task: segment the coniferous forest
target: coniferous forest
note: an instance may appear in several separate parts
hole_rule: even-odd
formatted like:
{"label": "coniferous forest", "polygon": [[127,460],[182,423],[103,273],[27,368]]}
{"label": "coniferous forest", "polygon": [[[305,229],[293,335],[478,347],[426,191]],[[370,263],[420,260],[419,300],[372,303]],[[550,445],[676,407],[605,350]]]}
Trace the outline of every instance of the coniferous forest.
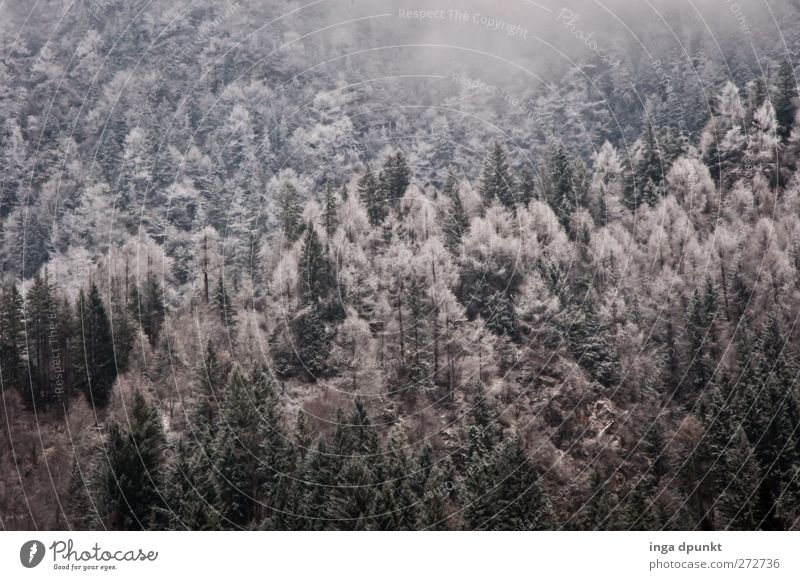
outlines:
{"label": "coniferous forest", "polygon": [[435,2],[379,2],[45,0],[0,4],[0,530],[795,530],[800,528],[800,127],[797,74],[800,49],[800,8],[795,2],[610,2],[523,3],[458,0],[461,17]]}

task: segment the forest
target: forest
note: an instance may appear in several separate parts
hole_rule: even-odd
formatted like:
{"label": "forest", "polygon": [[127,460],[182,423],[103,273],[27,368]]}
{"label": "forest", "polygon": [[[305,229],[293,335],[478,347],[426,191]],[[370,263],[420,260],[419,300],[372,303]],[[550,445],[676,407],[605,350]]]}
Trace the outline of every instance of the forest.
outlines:
{"label": "forest", "polygon": [[482,20],[422,22],[401,15],[428,4],[360,1],[305,6],[295,2],[103,2],[47,0],[31,6],[0,6],[0,396],[0,530],[800,530],[800,124],[795,58],[800,48],[800,8],[792,3],[735,13],[722,3],[655,2],[662,20],[644,19],[620,2],[615,18],[630,19],[631,35],[614,34],[615,21],[587,0],[533,19],[519,7],[497,7],[495,31]]}

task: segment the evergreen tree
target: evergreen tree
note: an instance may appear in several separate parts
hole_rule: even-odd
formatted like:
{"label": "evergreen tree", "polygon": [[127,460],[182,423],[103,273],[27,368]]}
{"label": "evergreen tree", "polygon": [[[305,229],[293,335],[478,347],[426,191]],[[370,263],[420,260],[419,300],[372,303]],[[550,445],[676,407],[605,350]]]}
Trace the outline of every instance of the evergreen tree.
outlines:
{"label": "evergreen tree", "polygon": [[535,177],[533,172],[526,164],[522,169],[520,177],[518,201],[521,205],[526,206],[528,205],[530,201],[537,198]]}
{"label": "evergreen tree", "polygon": [[484,163],[480,186],[480,192],[487,206],[491,204],[496,198],[502,205],[508,208],[513,208],[515,204],[514,193],[515,188],[505,152],[499,142],[495,142],[493,149]]}
{"label": "evergreen tree", "polygon": [[623,522],[623,528],[627,530],[659,530],[661,527],[658,522],[658,517],[653,502],[655,487],[652,477],[648,474],[643,474],[634,482],[629,494],[622,516]]}
{"label": "evergreen tree", "polygon": [[509,296],[504,292],[495,292],[490,297],[487,305],[487,309],[490,314],[486,321],[486,327],[499,336],[505,336],[511,338],[516,338],[518,331],[518,321],[516,311],[513,303]]}
{"label": "evergreen tree", "polygon": [[381,194],[378,183],[374,175],[368,165],[363,175],[359,180],[357,185],[360,198],[366,209],[367,215],[371,225],[375,227],[381,224],[385,218],[386,214],[386,200]]}
{"label": "evergreen tree", "polygon": [[784,60],[781,65],[778,73],[777,82],[777,94],[775,100],[775,111],[777,122],[777,132],[782,142],[786,143],[791,133],[797,110],[797,98],[798,94],[797,85],[792,67],[788,60]]}
{"label": "evergreen tree", "polygon": [[577,182],[574,167],[563,145],[558,144],[550,161],[549,173],[550,189],[548,200],[556,215],[563,224],[567,223],[579,204]]}
{"label": "evergreen tree", "polygon": [[43,275],[36,276],[27,293],[25,301],[27,349],[30,385],[26,384],[23,392],[27,401],[32,404],[46,405],[56,400],[56,386],[54,381],[52,364],[54,360],[52,350],[55,345],[51,339],[51,325],[57,325],[57,300],[55,294],[55,288],[49,279],[46,269]]}
{"label": "evergreen tree", "polygon": [[291,182],[285,182],[281,189],[279,199],[279,221],[283,237],[288,243],[292,243],[299,238],[302,233],[303,222],[302,221],[302,213],[300,201],[300,195],[296,187]]}
{"label": "evergreen tree", "polygon": [[109,429],[106,445],[107,463],[102,481],[108,523],[114,528],[122,530],[134,530],[154,527],[157,516],[163,506],[160,490],[163,476],[163,460],[162,449],[165,444],[165,438],[157,412],[138,391],[134,396],[133,405],[129,421],[129,430],[124,430],[116,423],[112,423]]}
{"label": "evergreen tree", "polygon": [[761,475],[759,467],[752,448],[743,430],[738,427],[724,452],[719,458],[720,464],[720,473],[725,479],[719,482],[722,492],[717,502],[717,506],[719,514],[719,527],[723,529],[742,530],[754,530],[758,529],[764,514],[758,514],[757,500]]}
{"label": "evergreen tree", "polygon": [[464,235],[467,231],[469,227],[469,219],[458,191],[457,183],[455,178],[452,173],[449,173],[442,192],[444,196],[450,203],[443,221],[443,229],[445,237],[445,244],[449,251],[457,256]]}
{"label": "evergreen tree", "polygon": [[410,182],[410,173],[403,153],[398,151],[396,154],[391,156],[386,160],[380,173],[380,189],[383,194],[383,198],[392,206],[396,206],[399,201],[403,196]]}
{"label": "evergreen tree", "polygon": [[338,225],[338,202],[336,197],[330,184],[327,184],[325,193],[324,204],[322,212],[322,224],[328,239],[330,240],[334,234]]}
{"label": "evergreen tree", "polygon": [[220,273],[213,295],[212,302],[214,309],[219,317],[220,321],[224,324],[229,336],[236,329],[237,316],[235,307],[228,291],[227,285],[224,279],[224,275]]}
{"label": "evergreen tree", "polygon": [[718,308],[716,291],[711,280],[707,278],[703,294],[696,288],[690,302],[687,320],[687,331],[689,363],[686,373],[686,383],[691,393],[700,393],[705,389],[712,379],[715,367],[714,358],[715,328],[714,322],[718,313]]}
{"label": "evergreen tree", "polygon": [[154,272],[148,271],[143,281],[138,279],[131,289],[131,298],[129,304],[132,315],[139,323],[142,330],[149,339],[151,345],[157,345],[161,330],[166,314],[166,310],[163,299],[163,291]]}
{"label": "evergreen tree", "polygon": [[165,480],[166,524],[170,529],[200,531],[222,529],[217,506],[217,498],[212,476],[213,472],[205,457],[204,451],[191,451],[188,446],[179,446],[176,453],[177,459],[169,466]]}
{"label": "evergreen tree", "polygon": [[78,298],[76,322],[80,331],[78,345],[80,353],[78,360],[77,379],[79,387],[84,391],[89,401],[94,405],[105,406],[110,399],[112,387],[117,377],[117,372],[110,324],[97,285],[91,284],[88,299],[81,290]]}
{"label": "evergreen tree", "polygon": [[225,385],[225,379],[223,370],[219,362],[215,349],[209,339],[205,348],[202,360],[196,371],[196,384],[197,392],[190,416],[191,430],[195,439],[199,442],[201,446],[206,446],[213,436],[216,429],[219,410],[219,401],[223,396]]}
{"label": "evergreen tree", "polygon": [[128,298],[121,293],[115,284],[112,289],[111,302],[111,317],[115,358],[118,371],[121,375],[128,370],[130,362],[130,354],[133,348],[136,335],[136,331],[134,322],[131,317],[126,301]]}
{"label": "evergreen tree", "polygon": [[656,134],[656,130],[650,117],[646,114],[644,133],[637,144],[634,160],[634,165],[632,179],[628,185],[623,200],[628,209],[634,210],[644,203],[654,206],[660,197],[662,184],[665,173],[664,165],[666,161],[663,156]]}
{"label": "evergreen tree", "polygon": [[318,304],[312,304],[298,313],[293,322],[293,335],[296,358],[295,362],[299,372],[304,373],[309,380],[315,380],[328,370],[328,365],[327,361],[331,346],[331,339],[324,321]]}
{"label": "evergreen tree", "polygon": [[307,226],[299,263],[299,272],[300,294],[304,304],[314,304],[321,300],[327,292],[328,265],[323,246],[313,226],[310,222]]}
{"label": "evergreen tree", "polygon": [[25,350],[25,323],[22,297],[14,284],[10,284],[4,291],[0,300],[0,379],[2,379],[2,390],[11,385],[23,390],[23,354]]}

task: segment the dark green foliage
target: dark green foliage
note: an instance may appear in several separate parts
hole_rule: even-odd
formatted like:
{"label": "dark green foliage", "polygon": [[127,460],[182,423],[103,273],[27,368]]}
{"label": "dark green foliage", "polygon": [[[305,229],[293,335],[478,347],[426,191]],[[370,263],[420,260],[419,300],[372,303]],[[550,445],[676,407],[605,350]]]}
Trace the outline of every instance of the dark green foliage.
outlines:
{"label": "dark green foliage", "polygon": [[591,303],[586,303],[581,306],[575,306],[565,311],[569,315],[563,318],[562,326],[567,337],[569,349],[579,364],[589,372],[594,379],[604,386],[611,386],[616,382],[618,374],[618,357],[613,344],[607,335],[606,327],[599,318]]}
{"label": "dark green foliage", "polygon": [[487,306],[489,316],[486,320],[486,325],[489,330],[500,336],[504,336],[514,339],[518,333],[518,321],[516,312],[513,302],[507,294],[502,292],[496,292],[490,296]]}
{"label": "dark green foliage", "polygon": [[163,291],[155,273],[149,270],[143,279],[137,278],[131,289],[131,297],[129,304],[132,316],[139,324],[153,346],[157,345],[160,334],[166,314],[163,296]]}
{"label": "dark green foliage", "polygon": [[[327,184],[323,203],[323,207],[321,219],[323,228],[327,235],[328,239],[332,238],[338,225],[338,219],[337,214],[339,202],[330,184]],[[341,190],[346,192],[346,187]]]}
{"label": "dark green foliage", "polygon": [[501,530],[542,530],[553,529],[553,519],[552,507],[541,484],[539,473],[528,456],[520,439],[513,436],[487,458],[482,459],[487,465],[475,467],[480,482],[473,485],[473,497],[467,512],[467,517],[473,529]]}
{"label": "dark green foliage", "polygon": [[398,151],[396,154],[390,156],[385,162],[380,173],[380,190],[382,194],[382,198],[387,201],[390,205],[395,206],[403,196],[410,182],[410,172],[407,166],[403,153]]}
{"label": "dark green foliage", "polygon": [[28,353],[29,383],[24,385],[23,393],[30,404],[45,405],[52,402],[57,398],[56,385],[57,378],[53,368],[53,344],[50,340],[51,323],[56,324],[58,312],[54,286],[49,280],[47,270],[43,276],[37,276],[28,291],[25,299],[26,327]]}
{"label": "dark green foliage", "polygon": [[791,133],[797,110],[797,84],[792,67],[788,60],[784,60],[779,68],[777,79],[777,92],[774,102],[775,113],[778,126],[777,132],[782,141],[786,142]]}
{"label": "dark green foliage", "polygon": [[236,310],[227,287],[227,283],[223,275],[220,275],[212,297],[212,305],[221,322],[224,326],[229,336],[235,331],[237,319]]}
{"label": "dark green foliage", "polygon": [[571,216],[580,204],[579,196],[583,193],[579,191],[574,167],[563,145],[558,144],[549,163],[549,172],[550,190],[548,194],[548,200],[556,215],[562,223],[566,224]]}
{"label": "dark green foliage", "polygon": [[103,406],[107,404],[111,396],[111,390],[117,376],[117,372],[111,328],[103,303],[96,285],[92,284],[87,298],[81,290],[77,303],[76,324],[79,329],[78,346],[79,355],[77,361],[76,380],[79,387],[86,395],[88,400],[94,405]]}
{"label": "dark green foliage", "polygon": [[365,207],[370,224],[375,227],[381,224],[385,218],[386,214],[386,199],[380,190],[378,182],[368,165],[364,173],[358,182],[358,190],[361,200]]}
{"label": "dark green foliage", "polygon": [[165,438],[158,412],[137,392],[134,397],[127,430],[115,422],[110,425],[105,445],[107,463],[103,465],[102,494],[105,512],[104,521],[114,529],[134,530],[154,527],[163,504],[161,489],[163,481],[163,449]]}
{"label": "dark green foliage", "polygon": [[280,226],[283,237],[287,242],[291,243],[298,239],[302,232],[303,225],[302,218],[302,211],[300,199],[300,195],[295,186],[288,182],[283,184],[280,193],[278,202],[279,206],[278,213]]}
{"label": "dark green foliage", "polygon": [[317,304],[312,304],[297,314],[293,322],[293,344],[296,354],[293,362],[298,374],[303,374],[310,380],[314,380],[327,371],[328,367],[327,361],[331,346],[331,338],[319,308]]}
{"label": "dark green foliage", "polygon": [[327,295],[329,272],[325,251],[313,225],[309,223],[306,230],[298,268],[300,291],[303,304],[314,304]]}
{"label": "dark green foliage", "polygon": [[495,142],[494,146],[484,164],[480,185],[480,192],[486,205],[491,204],[496,198],[504,207],[511,208],[517,203],[514,195],[515,187],[508,163],[506,153],[499,142]]}
{"label": "dark green foliage", "polygon": [[661,186],[667,171],[666,162],[656,135],[656,129],[653,125],[653,121],[647,114],[645,123],[645,127],[640,146],[634,161],[633,173],[626,187],[624,202],[628,209],[634,210],[644,203],[654,206],[661,196]]}
{"label": "dark green foliage", "polygon": [[23,298],[14,284],[10,284],[4,291],[0,300],[0,364],[2,384],[2,389],[12,386],[22,389],[23,373],[23,353],[25,349]]}
{"label": "dark green foliage", "polygon": [[445,243],[448,249],[454,254],[458,254],[464,234],[466,233],[469,227],[469,219],[460,196],[456,180],[452,173],[449,173],[441,194],[449,201],[449,206],[446,211],[443,221],[443,229],[445,236]]}

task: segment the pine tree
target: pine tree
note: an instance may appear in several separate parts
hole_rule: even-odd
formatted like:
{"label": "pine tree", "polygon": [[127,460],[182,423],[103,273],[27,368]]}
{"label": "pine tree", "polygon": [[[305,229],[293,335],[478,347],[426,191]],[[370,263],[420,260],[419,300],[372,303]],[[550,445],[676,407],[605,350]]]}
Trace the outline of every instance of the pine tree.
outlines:
{"label": "pine tree", "polygon": [[567,223],[579,204],[578,198],[579,194],[574,167],[563,145],[559,144],[556,148],[550,161],[549,173],[550,189],[548,200],[556,215],[563,225]]}
{"label": "pine tree", "polygon": [[628,185],[623,200],[628,209],[634,210],[644,203],[654,206],[660,197],[662,184],[666,169],[664,166],[666,162],[663,156],[657,138],[653,120],[646,114],[644,134],[637,143],[632,179]]}
{"label": "pine tree", "polygon": [[328,370],[328,365],[327,361],[331,346],[331,340],[318,304],[312,304],[297,314],[293,322],[293,333],[296,358],[295,364],[300,372],[305,374],[308,379],[314,381]]}
{"label": "pine tree", "polygon": [[722,529],[743,530],[755,530],[759,527],[763,514],[758,513],[757,500],[761,475],[759,467],[752,448],[743,430],[738,427],[724,452],[718,459],[721,463],[720,473],[725,478],[718,483],[722,486],[720,496],[717,501],[717,507],[719,514],[719,525]]}
{"label": "pine tree", "polygon": [[166,525],[169,529],[197,531],[218,530],[222,527],[217,507],[217,498],[212,476],[213,472],[208,464],[204,451],[191,451],[188,446],[180,445],[176,453],[177,458],[169,467],[166,475],[164,498],[166,506],[165,514]]}
{"label": "pine tree", "polygon": [[775,100],[775,110],[777,122],[777,132],[782,142],[786,143],[790,135],[794,123],[797,110],[797,97],[798,95],[797,84],[792,67],[788,60],[784,60],[781,65],[778,73],[777,82],[777,94]]}
{"label": "pine tree", "polygon": [[518,201],[521,205],[526,206],[528,205],[530,201],[537,198],[535,177],[533,172],[526,164],[522,169],[520,177]]}
{"label": "pine tree", "polygon": [[166,310],[163,299],[163,291],[154,272],[148,271],[143,281],[138,279],[131,287],[131,297],[129,305],[133,318],[138,321],[142,330],[149,339],[151,345],[157,345],[161,330],[166,314]]}
{"label": "pine tree", "polygon": [[154,527],[157,515],[163,507],[161,488],[163,477],[163,458],[162,451],[165,441],[160,416],[138,391],[134,396],[133,405],[129,421],[129,430],[124,430],[115,422],[110,426],[106,444],[107,462],[102,480],[107,518],[113,528],[123,530],[134,530]]}
{"label": "pine tree", "polygon": [[419,500],[412,490],[411,482],[413,465],[405,450],[407,444],[401,427],[395,427],[390,434],[386,456],[386,466],[384,483],[380,486],[376,500],[376,525],[379,529],[388,530],[412,530],[417,529],[417,522],[419,515]]}
{"label": "pine tree", "polygon": [[53,379],[52,364],[54,360],[52,353],[54,345],[51,339],[51,324],[57,323],[57,300],[55,294],[55,288],[49,279],[47,269],[43,275],[37,275],[27,293],[24,306],[27,318],[25,330],[26,334],[28,351],[27,356],[30,373],[30,386],[26,384],[23,392],[27,401],[32,404],[39,405],[46,405],[54,401],[56,397],[56,386]]}
{"label": "pine tree", "polygon": [[292,183],[286,181],[281,188],[279,200],[279,217],[281,229],[283,237],[288,243],[292,243],[300,237],[303,225],[301,215],[300,196],[298,190]]}
{"label": "pine tree", "polygon": [[384,198],[390,205],[395,206],[403,196],[410,182],[410,173],[405,160],[403,153],[398,151],[396,154],[389,157],[384,164],[379,176],[380,188]]}
{"label": "pine tree", "polygon": [[642,474],[634,482],[629,494],[622,516],[624,530],[657,530],[661,529],[653,502],[655,484],[650,474]]}
{"label": "pine tree", "polygon": [[509,296],[504,292],[495,292],[490,296],[487,304],[487,308],[489,315],[486,321],[486,327],[499,336],[504,336],[512,339],[517,337],[518,331],[518,320],[515,308],[513,303]]}
{"label": "pine tree", "polygon": [[217,430],[210,454],[215,474],[215,492],[218,499],[218,507],[224,526],[236,528],[246,528],[256,521],[260,507],[260,468],[259,449],[261,442],[259,392],[254,382],[237,369],[230,378],[220,410]]}
{"label": "pine tree", "polygon": [[357,186],[359,195],[366,210],[371,226],[376,227],[382,223],[386,215],[386,199],[382,197],[377,180],[368,165],[365,171],[359,180]]}
{"label": "pine tree", "polygon": [[514,192],[515,188],[505,152],[499,142],[495,142],[493,149],[484,163],[480,186],[480,192],[486,205],[490,205],[496,198],[504,207],[513,208],[515,204]]}
{"label": "pine tree", "polygon": [[112,287],[111,304],[111,317],[115,357],[118,370],[120,374],[124,374],[128,370],[130,359],[130,354],[133,348],[136,335],[135,325],[130,315],[129,309],[126,303],[127,297],[122,294],[116,284]]}
{"label": "pine tree", "polygon": [[213,306],[220,320],[225,326],[226,330],[230,336],[236,328],[237,316],[235,307],[228,291],[227,285],[224,279],[224,275],[221,274],[218,279],[216,287],[213,294],[212,301]]}
{"label": "pine tree", "polygon": [[326,187],[323,210],[321,218],[323,227],[329,240],[333,237],[338,225],[338,201],[329,182]]}
{"label": "pine tree", "polygon": [[458,191],[457,183],[455,178],[452,173],[449,173],[442,192],[444,197],[449,201],[449,206],[443,221],[443,229],[445,237],[445,244],[449,251],[457,256],[464,235],[467,231],[469,227],[469,219]]}
{"label": "pine tree", "polygon": [[718,308],[716,291],[711,280],[707,277],[703,295],[697,288],[693,293],[687,318],[687,330],[689,363],[686,372],[686,384],[692,394],[700,393],[705,389],[712,379],[715,367],[714,358],[715,328],[714,322],[718,314]]}
{"label": "pine tree", "polygon": [[78,345],[80,352],[78,360],[77,380],[80,387],[93,405],[104,406],[110,401],[112,387],[117,377],[117,369],[114,354],[111,327],[97,285],[91,284],[88,299],[81,290],[78,298],[76,322],[80,331]]}
{"label": "pine tree", "polygon": [[205,348],[202,360],[196,371],[196,377],[195,381],[197,391],[190,415],[190,429],[196,441],[205,447],[212,438],[216,430],[219,411],[219,404],[225,389],[225,379],[223,370],[216,354],[216,350],[209,339]]}
{"label": "pine tree", "polygon": [[2,390],[12,385],[22,390],[23,386],[23,354],[25,350],[24,320],[23,299],[15,284],[10,284],[3,293],[0,302],[0,377],[2,381]]}
{"label": "pine tree", "polygon": [[300,260],[298,266],[299,270],[298,275],[302,302],[307,305],[318,303],[327,293],[328,264],[326,258],[324,249],[313,225],[309,223],[307,227],[303,243]]}
{"label": "pine tree", "polygon": [[[488,481],[488,491],[481,496],[474,498],[466,514],[472,529],[500,530],[551,530],[554,524],[552,507],[548,498],[541,486],[540,477],[537,470],[531,462],[520,439],[516,436],[505,442],[491,461],[484,474]],[[482,509],[476,510],[474,504],[480,505]]]}

